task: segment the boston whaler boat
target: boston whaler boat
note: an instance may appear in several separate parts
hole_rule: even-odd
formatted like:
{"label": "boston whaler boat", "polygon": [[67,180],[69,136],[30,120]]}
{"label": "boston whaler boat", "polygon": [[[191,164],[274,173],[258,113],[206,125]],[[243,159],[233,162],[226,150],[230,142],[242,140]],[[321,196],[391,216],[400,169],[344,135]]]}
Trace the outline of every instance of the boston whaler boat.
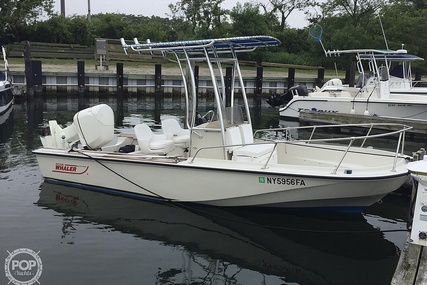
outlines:
{"label": "boston whaler boat", "polygon": [[11,107],[13,103],[13,89],[12,80],[9,73],[8,61],[7,60],[5,48],[2,45],[1,49],[2,51],[2,55],[4,62],[4,71],[0,71],[0,115],[4,114]]}
{"label": "boston whaler boat", "polygon": [[363,49],[356,49],[352,50],[341,50],[325,51],[326,56],[338,56],[346,54],[355,55],[357,70],[359,74],[358,79],[350,78],[354,83],[344,84],[338,77],[327,81],[321,88],[317,87],[309,93],[305,86],[301,85],[290,88],[287,93],[281,95],[273,94],[266,101],[274,107],[279,106],[280,117],[298,118],[300,110],[306,110],[333,113],[341,113],[401,118],[406,119],[427,120],[427,87],[419,87],[419,83],[412,80],[411,63],[424,60],[417,56],[409,54],[403,49],[395,51],[391,50]]}
{"label": "boston whaler boat", "polygon": [[[137,124],[131,132],[114,133],[114,113],[108,105],[100,104],[76,113],[72,124],[64,128],[60,127],[56,121],[49,121],[49,133],[41,138],[44,147],[34,151],[45,181],[71,185],[126,196],[180,202],[198,203],[217,206],[252,206],[306,208],[328,208],[334,210],[360,211],[401,186],[408,178],[407,163],[408,157],[403,154],[405,132],[411,128],[404,125],[394,125],[396,129],[390,131],[391,124],[379,125],[388,130],[382,133],[374,132],[375,124],[360,125],[301,127],[259,131],[253,133],[249,106],[237,57],[237,53],[250,51],[260,47],[278,46],[280,42],[276,39],[268,36],[252,36],[228,38],[155,43],[148,42],[128,44],[122,39],[122,44],[126,52],[155,53],[175,56],[181,71],[186,100],[186,112],[184,129],[175,119],[161,121],[162,133],[154,132],[147,124]],[[206,65],[210,72],[215,100],[215,109],[208,121],[199,122],[194,67],[196,63]],[[362,135],[349,137],[332,137],[323,135],[326,127],[350,129],[356,127]],[[369,141],[387,135],[395,144],[392,151],[373,148]],[[223,67],[231,66],[233,70],[232,88],[225,88]],[[242,107],[235,104],[235,80],[239,80],[239,95],[243,100]],[[284,132],[284,139],[275,139],[270,133]],[[231,96],[230,104],[226,105],[226,95]],[[289,135],[297,132],[299,140]]]}

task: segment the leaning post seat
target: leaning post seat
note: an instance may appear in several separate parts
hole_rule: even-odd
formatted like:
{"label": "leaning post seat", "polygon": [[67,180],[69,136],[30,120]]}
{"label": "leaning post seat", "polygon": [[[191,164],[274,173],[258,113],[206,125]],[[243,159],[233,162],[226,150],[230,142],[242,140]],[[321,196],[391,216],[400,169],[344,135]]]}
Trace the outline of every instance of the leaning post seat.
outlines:
{"label": "leaning post seat", "polygon": [[190,130],[181,128],[180,124],[179,123],[176,119],[170,118],[172,119],[166,119],[161,122],[163,132],[166,136],[167,139],[173,140],[175,146],[185,149],[189,147],[190,143]]}
{"label": "leaning post seat", "polygon": [[167,139],[165,134],[154,134],[151,129],[147,124],[142,123],[135,126],[134,128],[139,147],[141,152],[145,154],[159,154],[164,155],[174,150],[174,144],[173,140]]}
{"label": "leaning post seat", "polygon": [[[240,132],[241,137],[241,141],[242,141],[244,145],[238,148],[233,150],[233,160],[240,161],[263,162],[269,158],[271,154],[274,150],[274,144],[258,144],[254,143],[254,141],[252,125],[248,123],[239,124],[238,128]],[[276,156],[273,152],[272,158],[272,162],[276,161]]]}

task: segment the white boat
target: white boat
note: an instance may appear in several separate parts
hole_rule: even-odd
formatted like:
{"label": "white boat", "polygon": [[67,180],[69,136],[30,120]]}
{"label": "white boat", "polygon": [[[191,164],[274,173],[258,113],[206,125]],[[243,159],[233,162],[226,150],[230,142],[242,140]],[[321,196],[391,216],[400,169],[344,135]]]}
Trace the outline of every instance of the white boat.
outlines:
{"label": "white boat", "polygon": [[[249,107],[237,57],[237,53],[281,44],[277,39],[266,36],[228,38],[158,43],[140,43],[128,44],[122,39],[122,45],[127,51],[157,53],[175,56],[182,72],[187,105],[184,128],[175,120],[162,121],[162,132],[154,132],[147,124],[139,124],[130,132],[114,133],[114,113],[108,105],[100,104],[76,113],[72,124],[65,128],[60,127],[56,121],[50,121],[46,136],[41,137],[43,147],[34,151],[45,180],[87,188],[116,194],[179,202],[197,203],[218,206],[251,206],[305,208],[327,208],[336,210],[359,211],[400,187],[408,179],[407,162],[408,158],[403,152],[405,132],[411,128],[404,125],[383,124],[343,125],[332,128],[356,128],[365,132],[358,136],[332,138],[324,135],[325,126],[277,129],[264,131],[264,139],[258,139],[259,129],[254,136]],[[216,114],[198,124],[201,118],[197,111],[197,95],[193,69],[195,63],[207,65],[211,73],[216,108],[207,114]],[[235,105],[234,83],[231,89],[225,88],[223,69],[225,65],[233,67],[233,82],[238,79],[243,106]],[[371,148],[370,141],[386,135],[395,142],[393,151]],[[268,139],[271,133],[284,132],[284,139]],[[382,133],[372,133],[375,127],[388,128]],[[230,91],[230,106],[226,107],[226,90]],[[291,138],[297,131],[299,139]],[[389,130],[392,125],[398,129]]]}
{"label": "white boat", "polygon": [[1,46],[3,61],[4,59],[4,70],[0,70],[0,115],[6,113],[13,104],[13,89],[12,80],[9,73],[8,61],[7,60],[5,48]]}
{"label": "white boat", "polygon": [[[409,54],[404,50],[397,50],[356,49],[352,50],[341,50],[325,51],[327,56],[339,56],[345,54],[355,54],[357,70],[359,74],[358,78],[354,84],[343,84],[341,80],[337,78],[327,81],[321,88],[317,87],[310,92],[303,86],[297,86],[290,89],[286,94],[279,96],[274,94],[266,100],[273,106],[279,106],[280,117],[293,118],[298,118],[301,110],[307,110],[319,112],[354,114],[362,115],[399,118],[411,120],[427,120],[427,88],[418,86],[419,82],[412,82],[411,62],[424,60],[422,58]],[[367,66],[369,70],[364,70]]]}

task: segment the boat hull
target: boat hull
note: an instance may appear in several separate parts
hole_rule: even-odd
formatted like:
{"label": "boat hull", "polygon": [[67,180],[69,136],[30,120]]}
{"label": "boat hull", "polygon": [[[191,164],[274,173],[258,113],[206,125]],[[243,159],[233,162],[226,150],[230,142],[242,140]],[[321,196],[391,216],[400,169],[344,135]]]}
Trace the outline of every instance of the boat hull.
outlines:
{"label": "boat hull", "polygon": [[10,109],[13,103],[13,88],[11,84],[7,81],[3,82],[0,82],[0,115],[6,113],[6,111]]}
{"label": "boat hull", "polygon": [[399,168],[396,172],[358,176],[328,173],[313,175],[299,174],[295,171],[280,169],[273,166],[264,168],[262,164],[236,164],[235,162],[225,163],[221,160],[205,159],[167,163],[153,159],[131,158],[118,155],[97,155],[96,152],[82,154],[58,150],[40,149],[34,151],[43,175],[47,181],[53,181],[57,183],[78,185],[79,187],[121,195],[151,199],[169,200],[183,202],[198,203],[217,206],[251,206],[301,208],[333,208],[346,211],[358,211],[374,203],[389,193],[391,188],[395,190],[407,180],[407,168]]}
{"label": "boat hull", "polygon": [[[326,113],[340,113],[362,115],[367,115],[385,117],[393,117],[405,119],[427,120],[427,102],[396,101],[390,100],[383,100],[381,101],[372,99],[368,101],[366,99],[352,100],[349,98],[320,98],[300,97],[291,101],[285,106],[279,110],[280,116],[290,118],[299,118],[299,112],[305,110]],[[416,95],[408,95],[412,97]]]}

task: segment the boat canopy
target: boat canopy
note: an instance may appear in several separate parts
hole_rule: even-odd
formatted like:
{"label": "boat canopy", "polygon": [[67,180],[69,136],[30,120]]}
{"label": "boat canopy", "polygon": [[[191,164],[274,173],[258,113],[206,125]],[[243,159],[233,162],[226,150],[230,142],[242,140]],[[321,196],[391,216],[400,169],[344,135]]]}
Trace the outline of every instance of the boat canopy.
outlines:
{"label": "boat canopy", "polygon": [[[217,123],[214,128],[222,134],[223,145],[226,145],[225,130],[228,127],[240,122],[245,118],[248,123],[251,124],[251,119],[245,87],[237,57],[237,52],[249,52],[261,47],[273,47],[282,44],[279,40],[270,36],[246,36],[240,37],[164,42],[153,43],[148,40],[145,42],[141,43],[135,38],[132,44],[127,44],[123,37],[120,41],[126,53],[131,52],[155,54],[160,53],[163,57],[174,56],[182,74],[183,88],[185,89],[186,105],[186,126],[191,130],[197,131],[199,124],[196,119],[200,117],[198,110],[198,91],[195,70],[195,65],[200,63],[206,66],[210,74],[211,84],[215,100],[215,106],[214,110],[210,110],[207,114],[212,111],[215,115],[214,119]],[[243,100],[243,105],[239,106],[235,105],[234,95],[235,89],[239,91]],[[232,86],[226,86],[225,74],[228,74],[224,67],[231,67],[230,77],[228,82]],[[240,119],[235,116],[239,114],[243,114]],[[224,157],[227,151],[224,148]],[[235,86],[235,81],[239,84]],[[241,108],[245,110],[238,110]]]}
{"label": "boat canopy", "polygon": [[237,52],[244,52],[251,51],[259,47],[279,46],[281,42],[276,38],[268,36],[245,36],[243,37],[236,37],[212,39],[192,40],[152,43],[148,41],[144,43],[139,43],[137,39],[134,39],[134,44],[127,44],[123,38],[121,40],[122,45],[126,53],[128,48],[132,49],[139,52],[146,51],[150,52],[157,51],[171,51],[178,52],[182,51],[193,52],[202,52],[208,47],[217,52],[223,51],[228,52],[232,49]]}
{"label": "boat canopy", "polygon": [[401,53],[398,52],[394,53],[387,53],[381,54],[365,55],[367,54],[360,55],[361,59],[365,59],[367,60],[373,56],[376,60],[384,60],[403,61],[423,61],[424,59],[415,55],[405,53]]}
{"label": "boat canopy", "polygon": [[[324,52],[328,56],[340,56],[344,54],[356,54],[357,68],[362,77],[366,77],[362,61],[368,62],[369,74],[376,74],[380,76],[380,80],[388,80],[392,76],[404,79],[408,81],[408,85],[412,87],[412,80],[411,63],[417,61],[423,61],[424,59],[415,55],[410,54],[409,55],[405,49],[394,50],[382,49],[352,49],[348,50],[329,50]],[[382,67],[384,63],[386,67]]]}
{"label": "boat canopy", "polygon": [[[418,57],[413,55],[407,54],[407,51],[403,49],[398,50],[378,49],[350,49],[348,50],[330,50],[326,51],[326,55],[331,56],[339,56],[342,54],[364,54],[369,55],[374,54],[377,56],[381,57],[388,56],[386,57],[393,56],[402,56],[402,58],[410,57],[414,57],[418,58]],[[424,59],[420,58],[419,59],[423,60]]]}

